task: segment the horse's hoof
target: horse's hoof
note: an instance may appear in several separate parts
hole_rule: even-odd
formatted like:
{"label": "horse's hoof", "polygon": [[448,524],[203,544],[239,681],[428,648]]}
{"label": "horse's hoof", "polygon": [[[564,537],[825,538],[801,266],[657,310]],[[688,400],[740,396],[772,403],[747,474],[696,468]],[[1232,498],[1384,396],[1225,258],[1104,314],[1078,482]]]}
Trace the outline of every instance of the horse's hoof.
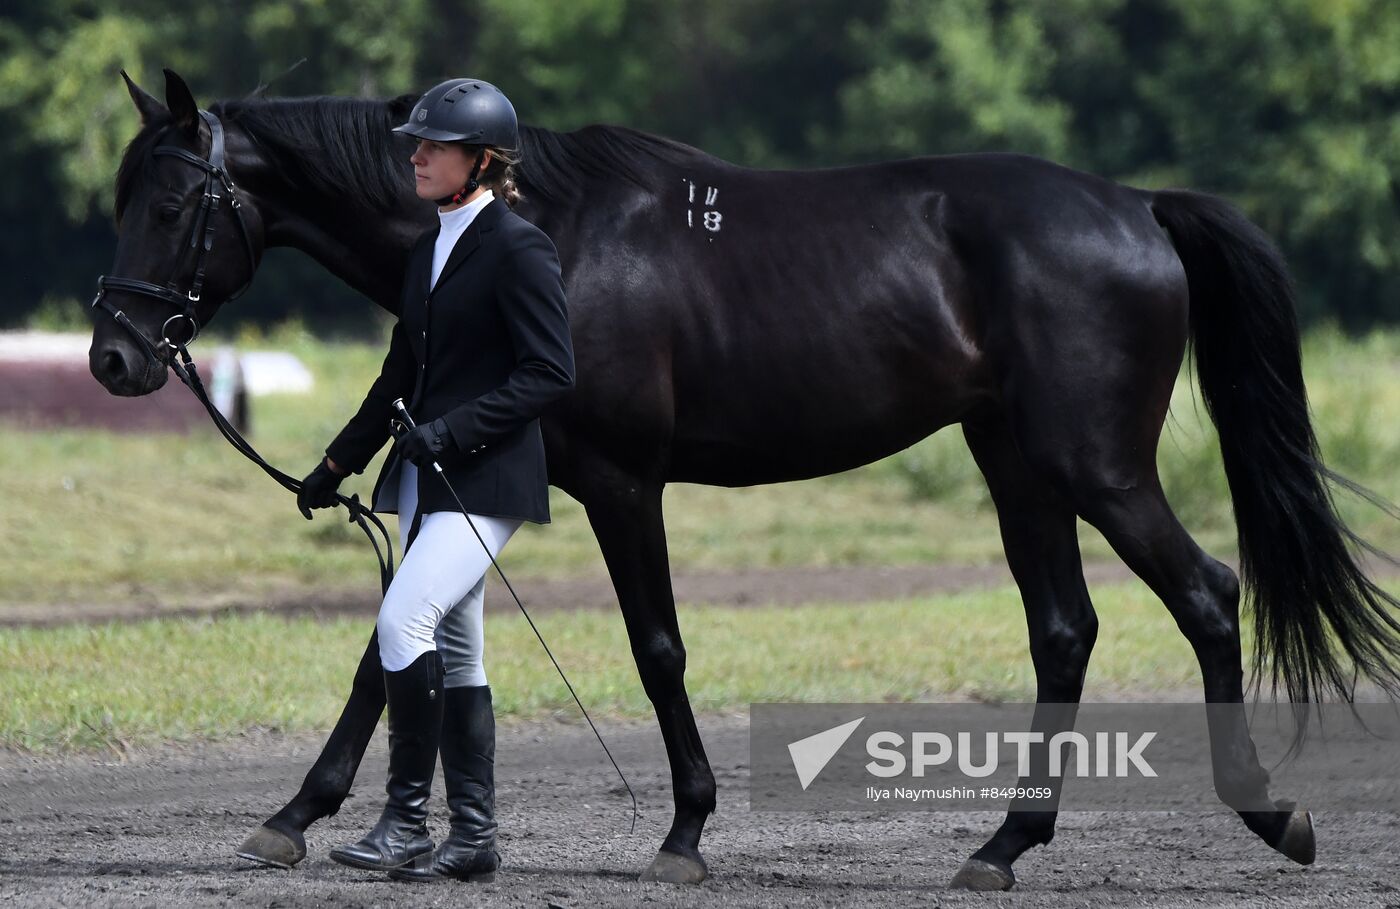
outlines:
{"label": "horse's hoof", "polygon": [[708,871],[702,857],[692,859],[664,849],[659,851],[650,865],[640,876],[640,881],[682,884],[699,884],[708,877]]}
{"label": "horse's hoof", "polygon": [[1293,808],[1279,841],[1274,848],[1283,855],[1302,865],[1310,865],[1316,860],[1315,837],[1311,813],[1301,809]]}
{"label": "horse's hoof", "polygon": [[237,857],[259,864],[284,869],[290,869],[306,857],[305,841],[300,833],[293,831],[291,835],[284,831],[267,826],[262,826],[246,839],[236,852]]}
{"label": "horse's hoof", "polygon": [[949,884],[950,889],[988,892],[1010,890],[1015,882],[1014,874],[1009,868],[1005,869],[985,861],[971,858],[964,862]]}

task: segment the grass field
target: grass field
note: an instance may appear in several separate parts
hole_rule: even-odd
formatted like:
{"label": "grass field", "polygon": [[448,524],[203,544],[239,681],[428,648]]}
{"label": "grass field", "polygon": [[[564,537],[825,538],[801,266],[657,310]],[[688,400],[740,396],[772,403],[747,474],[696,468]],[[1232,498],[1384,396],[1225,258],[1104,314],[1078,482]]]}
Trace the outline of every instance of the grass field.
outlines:
{"label": "grass field", "polygon": [[[210,430],[185,436],[121,436],[89,431],[26,432],[0,424],[0,613],[8,603],[132,601],[189,602],[213,592],[253,593],[325,582],[374,585],[374,562],[358,531],[329,511],[306,523],[287,494],[241,458]],[[955,426],[883,461],[835,476],[797,483],[734,490],[675,484],[665,494],[672,566],[678,570],[780,566],[897,565],[937,562],[998,562],[1002,557],[995,515],[959,431]],[[1329,330],[1308,337],[1304,361],[1319,435],[1330,464],[1394,501],[1400,494],[1400,331],[1350,341]],[[267,337],[241,336],[240,346],[289,349],[305,361],[318,379],[314,393],[256,398],[252,439],[270,460],[297,476],[309,470],[358,403],[376,372],[383,352],[373,345],[321,343],[293,327]],[[1158,455],[1169,497],[1186,525],[1207,549],[1222,558],[1232,555],[1234,529],[1215,438],[1190,378],[1183,373]],[[507,553],[508,570],[516,577],[603,573],[602,561],[580,505],[552,489],[553,525],[525,525]],[[1400,523],[1345,494],[1338,500],[1352,526],[1390,551],[1400,550]],[[1086,526],[1081,533],[1086,557],[1111,557],[1103,539]],[[367,497],[377,465],[346,487]],[[218,341],[204,338],[199,345],[206,356]]]}
{"label": "grass field", "polygon": [[[42,752],[139,746],[166,741],[217,738],[257,729],[296,731],[328,729],[338,715],[372,624],[369,620],[320,621],[257,615],[203,620],[173,620],[4,631],[0,640],[0,747]],[[697,710],[742,709],[754,701],[784,700],[853,702],[1032,699],[1034,688],[1019,595],[1010,589],[883,603],[744,608],[686,605],[680,611],[688,655],[687,683]],[[1195,659],[1165,611],[1144,587],[1134,584],[1094,590],[1102,627],[1089,676],[1090,699],[1124,691],[1200,689]],[[598,716],[648,716],[652,713],[634,668],[621,617],[614,612],[552,613],[535,619],[589,710]],[[576,709],[523,618],[505,614],[489,618],[487,663],[497,710],[504,717],[576,716]]]}
{"label": "grass field", "polygon": [[[158,437],[70,431],[29,432],[0,427],[0,604],[127,601],[188,602],[215,593],[296,588],[325,582],[375,584],[373,561],[357,530],[329,513],[305,523],[288,496],[211,433]],[[0,746],[45,752],[227,736],[259,728],[293,731],[327,729],[338,713],[371,624],[368,620],[322,621],[255,616],[0,631]],[[1019,598],[1010,588],[923,600],[736,609],[691,604],[682,608],[690,689],[698,709],[733,709],[757,700],[1027,699],[1034,692]],[[839,475],[806,482],[732,490],[675,484],[665,494],[672,566],[681,569],[998,562],[1002,558],[995,514],[956,427],[883,461]],[[1307,338],[1305,361],[1319,436],[1330,464],[1394,501],[1400,494],[1400,332],[1349,340],[1325,330]],[[373,345],[321,343],[293,328],[268,338],[242,337],[239,344],[291,349],[318,378],[314,394],[256,399],[253,438],[270,460],[297,474],[308,469],[360,400],[382,356]],[[1103,627],[1089,679],[1090,695],[1198,688],[1196,662],[1160,604],[1139,583],[1094,589]],[[1233,525],[1216,442],[1188,376],[1182,375],[1158,459],[1169,496],[1187,526],[1216,556],[1231,556]],[[539,621],[586,702],[601,715],[649,715],[617,613],[549,613]],[[493,615],[488,660],[499,708],[505,716],[572,715],[568,696],[521,619]],[[552,526],[525,525],[503,560],[513,577],[602,573],[601,559],[580,506],[555,490]],[[1400,521],[1344,495],[1339,504],[1354,527],[1391,552],[1400,550]],[[1102,538],[1085,526],[1081,535],[1086,558],[1111,556]],[[374,469],[347,486],[367,496]]]}

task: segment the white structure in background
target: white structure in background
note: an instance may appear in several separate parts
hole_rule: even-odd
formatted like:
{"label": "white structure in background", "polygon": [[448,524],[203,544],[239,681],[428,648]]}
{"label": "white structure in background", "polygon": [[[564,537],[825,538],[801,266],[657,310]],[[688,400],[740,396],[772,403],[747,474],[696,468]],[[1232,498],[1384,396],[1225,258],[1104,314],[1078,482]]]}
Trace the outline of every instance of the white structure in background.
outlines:
{"label": "white structure in background", "polygon": [[[292,354],[282,351],[251,351],[239,353],[230,345],[194,352],[214,405],[241,431],[247,431],[249,414],[248,398],[275,393],[307,394],[313,387],[314,381],[309,370]],[[108,398],[95,379],[90,386],[76,381],[78,372],[86,372],[91,338],[84,334],[20,331],[0,333],[0,365],[32,364],[24,368],[26,374],[46,368],[62,370],[73,377],[72,393],[90,394],[111,406],[120,406],[120,401]],[[172,377],[171,383],[183,394],[187,394]]]}
{"label": "white structure in background", "polygon": [[210,398],[216,409],[236,426],[247,427],[247,402],[241,399],[245,393],[244,376],[237,355],[231,346],[219,346],[213,354],[208,389]]}
{"label": "white structure in background", "polygon": [[243,378],[243,383],[249,394],[256,396],[277,393],[306,393],[312,390],[314,382],[311,372],[293,354],[281,351],[248,351],[240,355],[238,359]]}
{"label": "white structure in background", "polygon": [[0,332],[0,361],[15,362],[87,361],[91,338],[86,335],[31,331]]}

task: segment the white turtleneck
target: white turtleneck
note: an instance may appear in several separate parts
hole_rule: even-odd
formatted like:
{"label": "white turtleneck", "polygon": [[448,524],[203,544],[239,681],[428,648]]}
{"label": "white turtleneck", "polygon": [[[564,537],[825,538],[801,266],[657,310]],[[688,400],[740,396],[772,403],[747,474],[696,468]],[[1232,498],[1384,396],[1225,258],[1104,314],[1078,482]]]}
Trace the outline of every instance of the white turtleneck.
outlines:
{"label": "white turtleneck", "polygon": [[487,206],[494,198],[493,192],[487,188],[480,196],[458,209],[450,211],[438,210],[440,221],[440,230],[436,240],[432,262],[430,289],[434,287],[455,245],[479,212]]}

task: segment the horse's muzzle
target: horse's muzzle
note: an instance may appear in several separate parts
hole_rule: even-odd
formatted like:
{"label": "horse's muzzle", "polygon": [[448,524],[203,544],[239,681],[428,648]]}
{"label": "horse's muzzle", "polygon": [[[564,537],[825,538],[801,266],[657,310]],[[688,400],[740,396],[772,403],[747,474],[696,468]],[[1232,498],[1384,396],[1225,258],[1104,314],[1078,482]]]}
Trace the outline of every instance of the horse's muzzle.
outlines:
{"label": "horse's muzzle", "polygon": [[90,372],[110,393],[120,396],[137,397],[152,393],[162,387],[168,379],[168,373],[163,363],[153,362],[145,352],[137,350],[131,345],[115,339],[102,342],[94,341],[89,353]]}

